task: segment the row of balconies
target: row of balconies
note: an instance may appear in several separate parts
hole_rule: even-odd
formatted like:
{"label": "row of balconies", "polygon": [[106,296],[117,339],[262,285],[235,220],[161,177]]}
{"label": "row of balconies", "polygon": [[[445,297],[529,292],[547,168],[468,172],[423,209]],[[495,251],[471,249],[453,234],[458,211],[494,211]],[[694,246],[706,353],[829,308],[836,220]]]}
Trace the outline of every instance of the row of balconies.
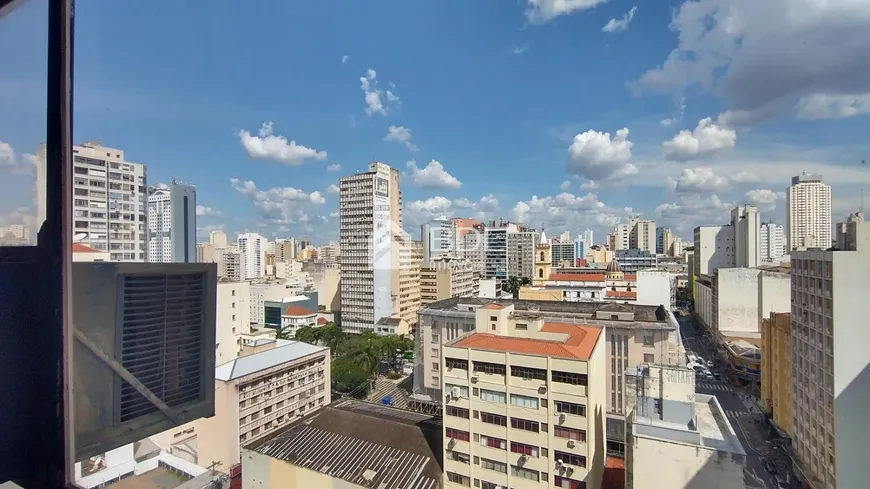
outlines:
{"label": "row of balconies", "polygon": [[323,385],[324,382],[317,382],[325,377],[321,376],[314,379],[307,383],[300,380],[299,384],[281,393],[270,396],[264,394],[261,400],[253,404],[240,408],[239,413],[240,418],[247,416],[260,411],[268,407],[268,403],[276,403],[283,399],[287,400],[299,395],[303,392],[315,388],[319,385]]}
{"label": "row of balconies", "polygon": [[274,380],[266,385],[252,389],[246,389],[239,392],[239,400],[242,401],[275,389],[276,388],[282,386],[299,379],[307,376],[313,373],[320,373],[325,372],[325,367],[321,365],[322,366],[312,367],[303,371],[285,376]]}

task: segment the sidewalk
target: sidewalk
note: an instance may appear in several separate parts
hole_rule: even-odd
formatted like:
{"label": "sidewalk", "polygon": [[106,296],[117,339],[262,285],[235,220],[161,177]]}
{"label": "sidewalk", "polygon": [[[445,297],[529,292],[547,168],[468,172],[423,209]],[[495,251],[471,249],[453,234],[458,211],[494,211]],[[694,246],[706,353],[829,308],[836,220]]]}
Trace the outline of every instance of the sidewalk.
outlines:
{"label": "sidewalk", "polygon": [[751,450],[756,452],[761,457],[773,463],[777,467],[777,472],[781,475],[786,475],[790,470],[790,461],[786,452],[780,448],[768,435],[771,428],[767,425],[765,416],[761,414],[741,416],[738,421],[743,432],[750,447],[744,447],[747,451]]}

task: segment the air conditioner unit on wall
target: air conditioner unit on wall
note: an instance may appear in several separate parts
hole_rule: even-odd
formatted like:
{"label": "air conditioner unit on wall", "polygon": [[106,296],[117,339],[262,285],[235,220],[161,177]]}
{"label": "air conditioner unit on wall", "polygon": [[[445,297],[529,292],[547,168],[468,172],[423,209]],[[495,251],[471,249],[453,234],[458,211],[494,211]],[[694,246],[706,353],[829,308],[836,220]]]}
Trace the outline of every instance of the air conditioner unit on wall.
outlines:
{"label": "air conditioner unit on wall", "polygon": [[142,439],[202,417],[214,416],[215,351],[216,264],[175,263],[72,263],[72,303],[75,340],[73,350],[73,387],[75,452],[76,460],[81,460]]}

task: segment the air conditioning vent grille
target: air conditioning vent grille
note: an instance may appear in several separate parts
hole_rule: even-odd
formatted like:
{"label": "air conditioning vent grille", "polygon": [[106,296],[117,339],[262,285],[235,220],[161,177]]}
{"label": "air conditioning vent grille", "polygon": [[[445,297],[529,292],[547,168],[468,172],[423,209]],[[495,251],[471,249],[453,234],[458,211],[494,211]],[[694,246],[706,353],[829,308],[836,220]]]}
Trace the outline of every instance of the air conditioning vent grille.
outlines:
{"label": "air conditioning vent grille", "polygon": [[[200,395],[203,348],[202,326],[205,304],[203,275],[199,273],[184,274],[130,275],[122,276],[118,313],[122,331],[120,340],[119,359],[123,366],[168,406],[175,407],[197,401]],[[120,380],[120,423],[158,411],[154,405],[126,382]]]}

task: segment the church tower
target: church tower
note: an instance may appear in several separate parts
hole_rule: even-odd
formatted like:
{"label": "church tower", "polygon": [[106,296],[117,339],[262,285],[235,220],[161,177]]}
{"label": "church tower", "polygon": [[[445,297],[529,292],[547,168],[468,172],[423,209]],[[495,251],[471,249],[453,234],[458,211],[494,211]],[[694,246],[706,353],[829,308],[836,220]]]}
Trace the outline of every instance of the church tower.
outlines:
{"label": "church tower", "polygon": [[543,286],[544,284],[549,278],[551,271],[552,262],[550,245],[547,240],[545,233],[542,228],[542,232],[540,236],[540,242],[536,245],[535,254],[535,275],[532,280],[532,286]]}

